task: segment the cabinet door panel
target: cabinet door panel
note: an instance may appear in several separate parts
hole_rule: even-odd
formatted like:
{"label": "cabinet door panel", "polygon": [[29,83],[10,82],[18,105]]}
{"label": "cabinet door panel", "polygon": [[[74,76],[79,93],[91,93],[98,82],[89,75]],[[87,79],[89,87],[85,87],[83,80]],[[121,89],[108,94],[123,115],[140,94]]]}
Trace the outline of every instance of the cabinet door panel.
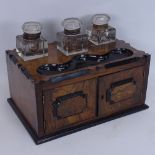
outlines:
{"label": "cabinet door panel", "polygon": [[71,116],[82,113],[83,112],[86,110],[87,110],[87,94],[83,94],[85,93],[83,91],[79,91],[74,93],[73,93],[59,97],[57,97],[55,101],[52,105],[53,107],[53,114],[56,119],[61,119]]}
{"label": "cabinet door panel", "polygon": [[143,75],[143,67],[139,67],[137,68],[128,70],[121,72],[116,73],[108,75],[104,77],[99,78],[99,115],[102,116],[108,116],[122,111],[127,109],[131,108],[140,104],[143,104],[142,97],[143,84],[144,80]]}
{"label": "cabinet door panel", "polygon": [[126,100],[130,98],[134,97],[134,96],[136,93],[136,83],[133,78],[129,78],[127,79],[121,80],[117,82],[112,83],[110,88],[107,91],[107,101],[112,104],[123,101],[124,100]]}
{"label": "cabinet door panel", "polygon": [[84,81],[77,83],[61,87],[60,87],[44,92],[45,100],[44,108],[45,126],[45,131],[47,134],[50,133],[72,126],[85,122],[94,118],[96,114],[96,79],[92,79],[90,80]]}

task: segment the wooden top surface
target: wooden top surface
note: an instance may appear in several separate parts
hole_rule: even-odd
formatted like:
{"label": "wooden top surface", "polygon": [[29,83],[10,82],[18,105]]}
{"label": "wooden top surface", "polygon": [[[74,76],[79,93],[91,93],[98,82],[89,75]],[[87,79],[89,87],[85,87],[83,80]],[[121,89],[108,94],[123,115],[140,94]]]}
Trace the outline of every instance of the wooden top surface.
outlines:
{"label": "wooden top surface", "polygon": [[[65,56],[64,54],[57,50],[56,45],[55,43],[51,43],[50,45],[49,43],[49,47],[48,51],[49,55],[45,57],[37,59],[27,61],[23,61],[17,54],[15,50],[9,51],[7,51],[7,54],[12,55],[15,57],[16,61],[16,63],[23,67],[32,78],[33,80],[37,82],[42,81],[47,81],[52,77],[57,75],[51,75],[45,76],[47,75],[41,75],[36,71],[38,67],[44,64],[53,64],[51,63],[57,64],[61,64],[66,62],[72,59],[73,56]],[[145,54],[145,52],[139,51],[131,47],[130,44],[123,42],[125,41],[116,40],[116,44],[114,44],[108,45],[103,48],[103,52],[101,49],[100,51],[89,49],[88,53],[86,54],[91,54],[95,55],[105,53],[106,50],[107,52],[107,49],[121,48],[125,48],[129,49],[133,51],[133,55],[129,57],[143,57]],[[113,72],[111,71],[115,69],[110,69],[105,71],[104,70],[105,75],[107,73]],[[93,66],[89,66],[91,67],[86,67],[90,69],[94,69]],[[66,71],[65,73],[59,73],[59,75],[62,74],[60,75],[66,74]],[[68,71],[67,74],[68,73],[74,71]],[[117,67],[115,68],[117,70],[118,69]],[[128,58],[124,58],[122,59],[126,59]],[[74,70],[75,73],[75,71],[77,71],[78,70]],[[97,72],[98,73],[100,73],[101,72]],[[103,72],[103,70],[101,71]],[[95,71],[95,75],[96,73]]]}

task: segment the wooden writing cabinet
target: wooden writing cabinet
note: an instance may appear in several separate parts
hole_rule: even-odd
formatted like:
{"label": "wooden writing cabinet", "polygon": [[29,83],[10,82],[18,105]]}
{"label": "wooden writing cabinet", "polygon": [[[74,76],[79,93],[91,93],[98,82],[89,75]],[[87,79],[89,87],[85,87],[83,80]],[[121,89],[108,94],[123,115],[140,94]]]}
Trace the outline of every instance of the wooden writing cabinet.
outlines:
{"label": "wooden writing cabinet", "polygon": [[[90,49],[85,58],[76,56],[65,56],[56,49],[55,43],[49,44],[49,56],[47,57],[37,59],[28,61],[24,61],[19,57],[15,51],[6,51],[9,83],[11,97],[8,101],[32,137],[34,141],[39,144],[92,126],[142,110],[149,108],[145,103],[146,93],[150,59],[150,55],[144,52],[135,49],[123,41],[117,40],[116,43],[112,43],[109,45],[105,45],[102,50]],[[62,72],[60,71],[53,71],[51,72],[47,69],[43,70],[44,66],[46,68],[45,64],[64,64],[68,65],[69,62],[71,68]],[[106,50],[111,50],[110,54],[105,54],[102,62],[98,61],[92,63],[91,60],[94,57],[89,57],[89,55],[99,55],[104,54]],[[90,63],[82,63],[76,60],[88,59]]]}

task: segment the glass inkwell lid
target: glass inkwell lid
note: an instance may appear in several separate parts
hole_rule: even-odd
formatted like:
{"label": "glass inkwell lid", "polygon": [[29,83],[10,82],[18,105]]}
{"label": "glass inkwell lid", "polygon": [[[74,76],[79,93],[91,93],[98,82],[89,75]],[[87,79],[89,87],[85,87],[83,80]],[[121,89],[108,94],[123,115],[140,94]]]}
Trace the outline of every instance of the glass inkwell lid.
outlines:
{"label": "glass inkwell lid", "polygon": [[106,29],[108,26],[108,24],[110,20],[110,16],[106,14],[96,14],[95,16],[94,14],[93,21],[93,26],[96,27],[100,27],[101,29],[101,27]]}
{"label": "glass inkwell lid", "polygon": [[81,21],[77,18],[67,18],[69,19],[65,19],[62,24],[64,28],[64,34],[69,35],[73,35],[80,34],[81,28]]}
{"label": "glass inkwell lid", "polygon": [[46,40],[41,36],[42,25],[38,22],[27,22],[22,25],[23,35],[18,35],[16,38],[16,46],[18,54],[22,57],[24,61],[38,58],[49,55],[48,54],[48,44]]}
{"label": "glass inkwell lid", "polygon": [[92,17],[92,25],[90,29],[88,31],[89,37],[89,41],[96,45],[100,45],[108,43],[115,41],[116,33],[116,29],[110,26],[109,27],[110,16],[106,14],[97,14]]}
{"label": "glass inkwell lid", "polygon": [[77,18],[66,18],[62,23],[63,28],[64,26],[64,31],[62,32],[58,32],[57,35],[57,49],[63,53],[68,56],[71,55],[87,52],[88,51],[87,46],[88,35],[82,29],[82,25],[81,21]]}
{"label": "glass inkwell lid", "polygon": [[41,31],[42,29],[42,25],[38,22],[27,22],[23,24],[22,29],[24,33],[23,37],[27,39],[31,39],[31,40],[40,38]]}

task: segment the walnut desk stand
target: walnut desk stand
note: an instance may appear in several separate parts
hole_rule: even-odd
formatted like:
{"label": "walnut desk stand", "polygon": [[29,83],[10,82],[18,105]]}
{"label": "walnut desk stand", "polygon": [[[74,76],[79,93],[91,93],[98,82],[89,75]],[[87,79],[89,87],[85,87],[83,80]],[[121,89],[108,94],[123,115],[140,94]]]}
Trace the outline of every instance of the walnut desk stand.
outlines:
{"label": "walnut desk stand", "polygon": [[49,44],[49,56],[29,61],[23,61],[14,50],[10,51],[6,51],[6,55],[9,81],[10,95],[12,97],[7,100],[22,122],[25,127],[28,131],[33,139],[38,144],[43,143],[90,127],[133,113],[149,108],[145,103],[150,60],[150,55],[142,51],[139,51],[133,48],[128,44],[123,41],[117,40],[117,42],[106,46],[100,51],[93,49],[89,49],[89,54],[104,54],[107,50],[118,49],[128,49],[126,54],[119,58],[115,55],[107,58],[104,62],[91,65],[80,66],[76,68],[62,72],[52,72],[52,74],[47,75],[39,74],[37,71],[38,67],[44,64],[60,64],[65,63],[73,59],[73,56],[64,56],[61,52],[57,51],[55,43]]}

